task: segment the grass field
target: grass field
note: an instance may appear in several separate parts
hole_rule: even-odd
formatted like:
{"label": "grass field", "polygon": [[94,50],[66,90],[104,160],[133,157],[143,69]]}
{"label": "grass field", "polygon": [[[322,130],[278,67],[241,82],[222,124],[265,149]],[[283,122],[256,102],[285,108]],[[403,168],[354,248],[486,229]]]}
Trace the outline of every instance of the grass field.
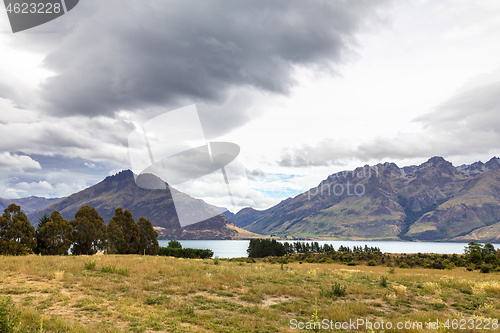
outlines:
{"label": "grass field", "polygon": [[[452,270],[408,269],[396,268],[392,274],[387,267],[349,266],[334,264],[293,263],[284,265],[267,263],[232,262],[221,260],[201,260],[148,256],[41,256],[31,255],[22,257],[0,257],[0,300],[10,296],[15,305],[15,311],[20,311],[19,332],[244,332],[298,332],[290,328],[293,318],[295,323],[326,319],[340,322],[361,319],[377,322],[422,322],[424,329],[392,329],[384,332],[484,332],[484,329],[447,329],[442,326],[448,320],[460,324],[460,320],[476,319],[474,326],[483,323],[482,319],[500,319],[500,273],[483,274],[459,268]],[[438,330],[425,328],[428,321],[441,323]],[[360,326],[358,330],[339,330],[350,332],[372,332]]]}

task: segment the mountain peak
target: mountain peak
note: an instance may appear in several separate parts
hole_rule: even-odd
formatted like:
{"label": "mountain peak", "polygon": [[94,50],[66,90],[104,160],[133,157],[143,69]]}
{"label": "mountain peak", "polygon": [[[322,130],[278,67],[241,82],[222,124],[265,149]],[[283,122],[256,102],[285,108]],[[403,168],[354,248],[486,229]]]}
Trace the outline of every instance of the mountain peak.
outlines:
{"label": "mountain peak", "polygon": [[486,167],[491,170],[492,169],[499,169],[500,167],[500,158],[499,158],[495,156],[487,162],[485,164]]}
{"label": "mountain peak", "polygon": [[423,164],[431,164],[435,166],[441,166],[445,165],[448,166],[452,166],[452,163],[449,162],[442,157],[440,156],[435,156],[431,158],[426,162]]}
{"label": "mountain peak", "polygon": [[134,176],[134,175],[132,171],[130,170],[123,170],[113,175],[109,176],[105,178],[105,181],[110,180],[123,180],[132,178],[133,180]]}

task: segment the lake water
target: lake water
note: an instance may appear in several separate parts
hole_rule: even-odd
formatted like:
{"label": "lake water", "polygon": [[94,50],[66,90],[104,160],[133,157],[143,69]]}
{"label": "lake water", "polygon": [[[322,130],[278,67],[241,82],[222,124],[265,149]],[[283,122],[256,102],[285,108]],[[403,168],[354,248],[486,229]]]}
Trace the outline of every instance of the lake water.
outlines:
{"label": "lake water", "polygon": [[[341,245],[353,248],[353,246],[361,246],[378,247],[383,253],[418,253],[459,254],[463,254],[464,248],[468,243],[408,242],[374,241],[316,241],[321,245],[328,244],[333,245],[336,250]],[[214,252],[214,257],[217,256],[221,258],[230,258],[247,257],[247,249],[249,244],[249,240],[179,240],[183,248],[210,249]],[[169,241],[167,240],[159,240],[159,246],[166,247]],[[496,248],[500,248],[500,244],[493,244]],[[287,241],[290,243],[296,241]],[[306,240],[305,242],[312,242]]]}

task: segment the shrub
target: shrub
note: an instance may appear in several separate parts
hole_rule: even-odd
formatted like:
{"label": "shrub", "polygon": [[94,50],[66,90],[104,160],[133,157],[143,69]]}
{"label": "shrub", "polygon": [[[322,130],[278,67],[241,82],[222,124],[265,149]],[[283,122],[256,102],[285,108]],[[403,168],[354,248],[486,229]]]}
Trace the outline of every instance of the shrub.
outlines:
{"label": "shrub", "polygon": [[402,298],[406,297],[407,287],[403,285],[396,285],[398,286],[393,286],[393,289],[396,295],[397,296],[401,298]]}
{"label": "shrub", "polygon": [[342,297],[346,295],[346,292],[347,286],[343,285],[341,285],[337,282],[335,282],[332,286],[330,290],[324,290],[322,289],[320,293],[321,295],[322,296],[330,298]]}
{"label": "shrub", "polygon": [[387,287],[388,285],[388,278],[386,276],[382,276],[380,281],[380,285],[383,287]]}
{"label": "shrub", "polygon": [[371,260],[367,262],[367,265],[370,266],[377,266],[377,262],[375,260]]}
{"label": "shrub", "polygon": [[492,267],[495,267],[499,265],[500,261],[496,255],[494,254],[489,254],[485,256],[484,261],[487,265],[488,264],[492,265]]}
{"label": "shrub", "polygon": [[490,273],[492,270],[492,266],[489,264],[482,264],[480,268],[481,273]]}
{"label": "shrub", "polygon": [[402,262],[399,264],[399,268],[409,268],[409,266],[406,262]]}
{"label": "shrub", "polygon": [[146,304],[151,305],[161,304],[170,299],[170,297],[161,295],[160,296],[156,296],[146,297]]}
{"label": "shrub", "polygon": [[15,332],[15,329],[19,321],[19,313],[14,308],[11,297],[7,297],[2,301],[0,303],[0,332],[4,333],[8,333]]}
{"label": "shrub", "polygon": [[96,262],[94,259],[93,261],[87,262],[83,265],[85,265],[85,269],[88,270],[94,270],[96,267]]}
{"label": "shrub", "polygon": [[219,265],[220,264],[220,260],[218,256],[216,256],[213,260],[213,264],[215,265]]}
{"label": "shrub", "polygon": [[206,249],[198,249],[186,248],[184,249],[180,248],[160,247],[157,255],[164,256],[170,256],[180,258],[196,258],[205,259],[213,257],[213,251]]}
{"label": "shrub", "polygon": [[104,273],[114,273],[116,270],[114,266],[110,265],[106,266],[102,266],[101,268],[101,272]]}

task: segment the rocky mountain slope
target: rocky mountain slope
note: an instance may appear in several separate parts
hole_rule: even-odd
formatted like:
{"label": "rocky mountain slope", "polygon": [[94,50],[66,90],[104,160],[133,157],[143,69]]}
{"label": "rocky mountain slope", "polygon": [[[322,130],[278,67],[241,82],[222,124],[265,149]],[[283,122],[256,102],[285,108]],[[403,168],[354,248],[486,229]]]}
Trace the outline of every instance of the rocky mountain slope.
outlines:
{"label": "rocky mountain slope", "polygon": [[356,170],[337,173],[330,176],[316,187],[293,198],[288,199],[269,209],[262,211],[246,208],[230,218],[231,222],[252,232],[283,236],[306,237],[319,237],[341,239],[462,241],[500,241],[500,159],[494,157],[486,163],[478,162],[473,164],[456,167],[441,157],[433,157],[421,165],[400,168],[395,163],[387,163],[357,168]]}
{"label": "rocky mountain slope", "polygon": [[[244,234],[246,238],[250,233],[231,224],[224,215],[220,214],[202,222],[183,227],[179,223],[171,193],[176,190],[165,184],[165,190],[151,190],[137,186],[132,171],[122,171],[116,175],[108,177],[101,182],[91,187],[67,197],[29,214],[28,217],[32,224],[36,224],[39,218],[45,214],[49,215],[54,210],[59,211],[64,218],[69,220],[74,219],[75,214],[80,207],[87,205],[94,207],[103,218],[107,224],[113,215],[116,208],[120,207],[130,210],[136,220],[143,216],[149,219],[159,234],[159,238],[171,239],[235,239]],[[192,208],[193,213],[200,211],[213,211],[213,207],[200,200],[196,199],[184,194],[179,194],[182,204]],[[151,175],[140,175],[138,181],[162,181]]]}

